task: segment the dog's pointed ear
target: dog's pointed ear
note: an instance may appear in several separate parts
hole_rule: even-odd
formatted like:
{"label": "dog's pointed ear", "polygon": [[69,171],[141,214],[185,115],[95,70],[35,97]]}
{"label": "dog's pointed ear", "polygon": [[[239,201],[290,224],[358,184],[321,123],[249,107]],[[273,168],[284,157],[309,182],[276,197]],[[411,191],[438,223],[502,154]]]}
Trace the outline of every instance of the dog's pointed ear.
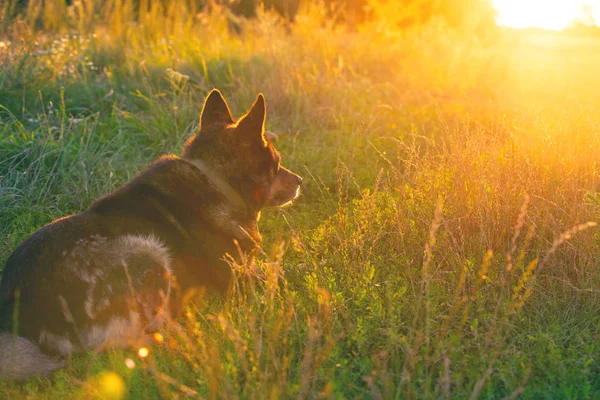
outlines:
{"label": "dog's pointed ear", "polygon": [[267,144],[264,133],[264,126],[266,115],[266,106],[265,99],[262,93],[260,93],[249,111],[238,121],[237,126],[239,131],[246,136],[254,137],[259,136],[263,141],[265,145]]}
{"label": "dog's pointed ear", "polygon": [[200,127],[201,129],[215,123],[224,124],[232,124],[233,120],[228,105],[219,90],[213,89],[206,98],[201,114],[200,121]]}

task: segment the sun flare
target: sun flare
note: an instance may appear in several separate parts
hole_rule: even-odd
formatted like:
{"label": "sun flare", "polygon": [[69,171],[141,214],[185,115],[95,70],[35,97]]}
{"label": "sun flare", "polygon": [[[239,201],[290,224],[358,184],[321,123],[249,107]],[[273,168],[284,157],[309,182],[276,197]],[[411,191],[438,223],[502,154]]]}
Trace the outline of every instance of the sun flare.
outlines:
{"label": "sun flare", "polygon": [[534,27],[552,30],[563,30],[569,26],[576,20],[590,21],[591,17],[596,23],[600,22],[600,0],[556,0],[552,1],[544,0],[493,0],[493,4],[498,13],[497,22],[501,25],[516,28],[521,28]]}

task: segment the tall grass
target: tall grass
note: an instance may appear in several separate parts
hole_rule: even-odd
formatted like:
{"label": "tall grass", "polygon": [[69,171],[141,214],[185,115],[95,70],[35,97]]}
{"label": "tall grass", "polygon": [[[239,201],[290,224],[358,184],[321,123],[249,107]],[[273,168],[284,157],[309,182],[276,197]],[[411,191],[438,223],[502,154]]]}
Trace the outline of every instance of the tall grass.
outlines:
{"label": "tall grass", "polygon": [[[118,187],[160,154],[175,152],[195,128],[204,95],[215,86],[223,91],[238,116],[261,90],[267,96],[268,130],[274,133],[286,165],[306,178],[303,195],[293,207],[265,212],[260,224],[266,242],[257,263],[267,280],[257,280],[249,266],[234,266],[235,285],[228,297],[202,299],[162,330],[165,340],[150,348],[150,355],[140,360],[133,349],[77,356],[52,379],[31,381],[20,387],[0,382],[0,394],[11,398],[37,396],[41,398],[107,396],[139,398],[177,397],[242,398],[597,398],[600,394],[599,239],[595,224],[600,215],[598,159],[600,155],[598,44],[563,35],[502,32],[485,40],[432,23],[411,31],[397,31],[382,17],[355,30],[329,24],[318,7],[304,9],[292,27],[283,26],[274,15],[261,13],[256,21],[235,21],[240,32],[230,28],[231,16],[217,6],[201,13],[178,2],[148,2],[148,8],[127,1],[80,1],[58,14],[48,11],[63,2],[30,2],[21,20],[3,20],[0,59],[0,260],[5,260],[22,239],[52,219],[82,210],[95,198]],[[127,358],[136,361],[133,370],[124,365]]]}

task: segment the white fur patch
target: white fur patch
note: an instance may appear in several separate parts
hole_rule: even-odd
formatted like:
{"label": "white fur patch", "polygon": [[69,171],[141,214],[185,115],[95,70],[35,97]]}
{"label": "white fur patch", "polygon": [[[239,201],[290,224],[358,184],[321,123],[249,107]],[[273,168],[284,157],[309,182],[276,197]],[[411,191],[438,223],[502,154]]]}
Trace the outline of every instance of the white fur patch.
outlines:
{"label": "white fur patch", "polygon": [[[99,235],[92,235],[91,237],[78,239],[68,255],[66,256],[65,261],[68,268],[78,277],[85,282],[91,284],[95,284],[98,278],[102,277],[104,271],[100,268],[95,268],[92,263],[99,258],[106,258],[110,253],[108,240],[104,237]],[[107,259],[106,262],[111,262]]]}
{"label": "white fur patch", "polygon": [[140,317],[138,313],[131,311],[129,319],[121,317],[112,318],[106,328],[106,336],[105,338],[106,342],[115,347],[125,347],[129,345],[134,341],[142,334],[142,326]]}
{"label": "white fur patch", "polygon": [[115,317],[111,318],[107,325],[94,325],[89,329],[86,330],[82,336],[86,347],[88,349],[106,345],[113,347],[126,347],[135,343],[138,338],[144,335],[142,328],[141,318],[137,312],[130,311],[129,318],[123,317]]}
{"label": "white fur patch", "polygon": [[171,266],[171,261],[168,249],[164,243],[152,234],[147,236],[135,235],[125,235],[115,239],[113,244],[115,252],[123,254],[132,254],[146,253],[156,260],[170,273],[172,273]]}
{"label": "white fur patch", "polygon": [[[143,260],[149,259],[149,269],[159,265],[168,276],[172,273],[171,260],[167,246],[154,235],[135,235],[131,234],[118,237],[112,240],[96,235],[78,241],[65,259],[69,269],[78,277],[83,280],[86,290],[86,298],[83,305],[85,312],[90,319],[94,320],[99,312],[107,309],[111,305],[115,282],[109,280],[119,276],[116,269],[126,265],[137,256],[143,256]],[[142,320],[137,311],[129,310],[127,317],[111,316],[107,325],[94,323],[81,331],[77,341],[73,342],[67,338],[43,330],[39,336],[39,340],[63,355],[69,355],[81,347],[88,349],[106,344],[113,346],[126,346],[144,334]],[[74,323],[73,316],[64,296],[59,294],[58,298],[66,323]],[[149,315],[153,324],[160,324],[165,318],[161,315]],[[170,280],[166,275],[165,288],[165,308],[170,290]],[[114,296],[127,296],[129,292],[124,293],[115,293]]]}
{"label": "white fur patch", "polygon": [[[118,266],[127,265],[128,258],[133,255],[146,255],[163,268],[169,275],[172,274],[171,263],[168,248],[157,238],[153,235],[144,236],[138,235],[124,235],[109,242],[105,242],[104,246],[99,248],[96,245],[87,257],[94,257],[97,265],[91,268],[82,268],[80,262],[77,270],[77,274],[82,280],[88,284],[86,292],[86,299],[84,303],[84,309],[88,317],[94,320],[98,313],[110,306],[111,302],[109,298],[104,297],[100,299],[94,298],[95,291],[100,286],[106,285],[106,292],[112,293],[113,289],[110,281],[105,281],[102,279],[105,273],[102,269],[102,264],[109,263],[114,267]],[[93,252],[97,250],[103,250],[100,254]],[[91,241],[85,241],[86,244]],[[100,241],[96,238],[96,242]],[[103,261],[98,263],[99,260]]]}
{"label": "white fur patch", "polygon": [[68,337],[60,336],[43,330],[40,334],[39,341],[52,348],[60,354],[65,357],[69,356],[75,351],[75,346]]}

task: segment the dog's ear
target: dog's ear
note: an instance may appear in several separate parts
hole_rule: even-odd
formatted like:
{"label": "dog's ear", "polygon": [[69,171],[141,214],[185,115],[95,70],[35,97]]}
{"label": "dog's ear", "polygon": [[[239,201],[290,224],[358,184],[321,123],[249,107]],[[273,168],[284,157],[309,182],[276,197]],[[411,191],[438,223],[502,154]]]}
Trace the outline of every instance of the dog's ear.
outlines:
{"label": "dog's ear", "polygon": [[249,111],[238,121],[237,126],[239,132],[247,137],[253,138],[260,137],[266,147],[267,142],[264,133],[264,124],[266,116],[266,106],[264,97],[261,92]]}
{"label": "dog's ear", "polygon": [[223,124],[224,125],[233,123],[233,119],[226,101],[225,100],[219,90],[213,89],[206,98],[201,114],[200,121],[201,125],[200,126],[201,129],[215,123]]}

